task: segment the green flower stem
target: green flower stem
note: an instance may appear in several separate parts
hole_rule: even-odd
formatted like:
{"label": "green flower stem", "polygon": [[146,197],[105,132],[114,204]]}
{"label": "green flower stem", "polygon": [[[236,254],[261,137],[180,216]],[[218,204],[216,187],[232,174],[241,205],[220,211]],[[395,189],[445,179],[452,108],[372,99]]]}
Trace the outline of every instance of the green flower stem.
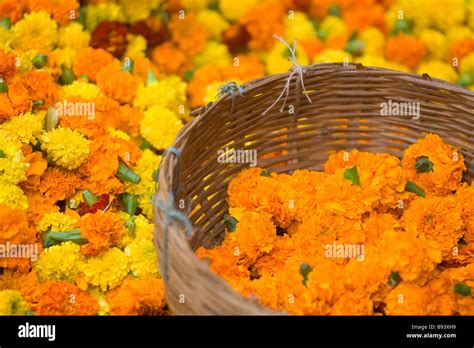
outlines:
{"label": "green flower stem", "polygon": [[33,108],[44,105],[44,101],[40,99],[35,101],[32,104]]}
{"label": "green flower stem", "polygon": [[270,174],[268,170],[267,169],[263,169],[260,174],[260,176],[269,177],[270,177]]}
{"label": "green flower stem", "polygon": [[85,190],[82,195],[84,200],[87,204],[88,206],[92,206],[95,203],[99,201],[99,200],[96,195],[94,195],[91,191],[87,190]]}
{"label": "green flower stem", "polygon": [[61,65],[62,70],[59,81],[62,85],[67,85],[72,84],[75,80],[76,78],[71,68],[68,67],[63,64],[62,67]]}
{"label": "green flower stem", "polygon": [[135,238],[136,235],[135,232],[136,225],[134,221],[135,220],[135,216],[131,216],[130,218],[125,221],[125,226],[131,238]]}
{"label": "green flower stem", "polygon": [[147,73],[146,84],[147,86],[158,81],[157,78],[152,70],[153,69],[149,69]]}
{"label": "green flower stem", "polygon": [[425,156],[421,156],[421,157],[417,159],[417,160],[414,164],[414,168],[416,169],[418,173],[427,173],[433,171],[433,164],[429,159],[429,158]]}
{"label": "green flower stem", "polygon": [[399,284],[402,279],[399,274],[398,272],[393,272],[389,275],[387,284],[393,287]]}
{"label": "green flower stem", "polygon": [[138,203],[138,196],[133,194],[125,193],[121,195],[122,200],[124,204],[125,212],[126,212],[130,215],[135,215],[135,213]]}
{"label": "green flower stem", "polygon": [[422,197],[426,197],[426,195],[424,191],[418,186],[414,183],[410,181],[408,181],[406,182],[405,191],[406,191],[414,193]]}
{"label": "green flower stem", "polygon": [[132,59],[128,58],[122,63],[121,70],[127,72],[133,74],[134,68],[134,61]]}
{"label": "green flower stem", "polygon": [[8,87],[5,81],[1,76],[0,78],[0,93],[8,93]]}
{"label": "green flower stem", "polygon": [[34,67],[38,69],[42,68],[47,64],[48,60],[48,56],[40,53],[41,54],[37,54],[32,60],[32,63]]}
{"label": "green flower stem", "polygon": [[88,242],[87,240],[81,237],[80,230],[81,229],[77,228],[69,231],[61,232],[54,231],[50,231],[46,232],[43,238],[43,247],[49,247],[56,244],[63,242],[70,241],[80,245],[87,244]]}
{"label": "green flower stem", "polygon": [[351,180],[353,185],[360,185],[360,181],[358,173],[357,166],[353,166],[355,167],[345,169],[344,174],[344,179]]}
{"label": "green flower stem", "polygon": [[454,291],[458,294],[464,296],[470,296],[472,292],[471,293],[471,288],[467,285],[463,283],[456,283],[454,287]]}
{"label": "green flower stem", "polygon": [[231,232],[235,232],[237,226],[238,220],[231,216],[232,215],[225,214],[224,217],[224,223],[227,229]]}
{"label": "green flower stem", "polygon": [[11,21],[9,17],[3,17],[0,21],[0,27],[2,27],[8,30],[11,28]]}
{"label": "green flower stem", "polygon": [[313,271],[313,270],[309,264],[304,263],[300,265],[300,273],[303,277],[303,283],[305,286],[308,280],[308,277],[309,273]]}
{"label": "green flower stem", "polygon": [[132,182],[132,183],[137,184],[140,182],[141,178],[139,175],[134,172],[129,168],[122,162],[120,162],[118,170],[115,176],[121,180]]}

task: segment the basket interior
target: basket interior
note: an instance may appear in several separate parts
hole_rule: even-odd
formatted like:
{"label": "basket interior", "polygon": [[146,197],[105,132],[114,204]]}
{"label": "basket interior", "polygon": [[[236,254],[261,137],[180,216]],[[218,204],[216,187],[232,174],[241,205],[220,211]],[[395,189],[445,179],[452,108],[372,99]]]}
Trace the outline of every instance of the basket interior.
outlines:
{"label": "basket interior", "polygon": [[[284,112],[278,111],[283,103],[283,97],[268,113],[262,114],[275,100],[284,88],[288,74],[278,75],[244,84],[245,94],[234,98],[234,110],[230,113],[232,98],[227,96],[203,110],[186,135],[186,143],[183,148],[179,172],[176,179],[178,183],[177,200],[184,200],[188,214],[195,230],[191,245],[194,250],[199,246],[212,247],[223,239],[223,214],[227,213],[226,191],[229,181],[242,170],[249,167],[249,163],[218,163],[218,150],[256,150],[258,160],[257,165],[270,171],[290,173],[297,169],[320,170],[330,154],[337,151],[355,149],[376,152],[385,152],[400,157],[408,146],[427,133],[437,133],[448,143],[458,146],[465,158],[467,169],[465,180],[474,178],[474,100],[473,93],[435,79],[383,69],[365,68],[359,65],[325,64],[311,67],[305,75],[304,82],[312,103],[301,93],[295,77],[292,81]],[[381,104],[390,100],[398,102],[420,102],[420,119],[410,116],[381,116]]]}

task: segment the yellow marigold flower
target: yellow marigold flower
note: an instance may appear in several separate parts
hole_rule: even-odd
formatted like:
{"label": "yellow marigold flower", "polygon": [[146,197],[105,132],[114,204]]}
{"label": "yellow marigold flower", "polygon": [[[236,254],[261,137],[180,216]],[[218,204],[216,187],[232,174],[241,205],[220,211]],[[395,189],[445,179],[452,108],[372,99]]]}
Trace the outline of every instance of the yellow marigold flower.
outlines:
{"label": "yellow marigold flower", "polygon": [[447,59],[449,55],[449,44],[448,40],[445,35],[440,32],[436,30],[430,29],[425,29],[420,33],[420,37],[421,41],[425,44],[428,49],[430,57],[434,59],[443,60]]}
{"label": "yellow marigold flower", "polygon": [[[287,47],[283,43],[279,42],[274,45],[274,46],[268,53],[264,55],[263,60],[265,64],[266,70],[268,74],[276,74],[286,72],[291,68],[292,64],[291,59],[290,61],[291,54]],[[309,65],[309,59],[305,51],[301,49],[297,49],[296,54],[297,60],[300,65]]]}
{"label": "yellow marigold flower", "polygon": [[415,1],[407,0],[398,0],[390,7],[386,14],[386,22],[389,33],[393,30],[395,24],[400,17],[400,11],[402,11],[403,19],[408,19],[413,21],[414,25],[414,31],[418,32],[430,26],[432,21],[432,12],[438,10],[436,5],[430,4],[431,0],[419,0]]}
{"label": "yellow marigold flower", "polygon": [[89,32],[85,31],[80,23],[76,22],[72,22],[67,25],[59,28],[58,46],[62,48],[70,48],[76,51],[89,45],[90,38],[91,36]]}
{"label": "yellow marigold flower", "polygon": [[198,11],[205,10],[209,5],[212,0],[180,0],[180,4],[182,5],[185,10],[194,11]]}
{"label": "yellow marigold flower", "polygon": [[327,35],[327,38],[337,35],[347,33],[348,30],[346,25],[344,21],[340,18],[335,16],[330,15],[330,16],[325,17],[323,21],[321,22],[319,27],[319,31]]}
{"label": "yellow marigold flower", "polygon": [[75,80],[74,82],[68,85],[62,86],[60,90],[60,99],[64,100],[65,99],[75,96],[79,96],[85,99],[90,100],[95,98],[102,94],[101,93],[100,89],[97,85],[83,81]]}
{"label": "yellow marigold flower", "polygon": [[85,14],[86,22],[85,20],[86,27],[89,32],[92,32],[99,23],[106,20],[111,21],[116,21],[125,22],[125,16],[123,8],[119,5],[113,2],[101,2],[94,5],[89,5],[85,7],[86,11],[86,16]]}
{"label": "yellow marigold flower", "polygon": [[147,149],[143,151],[142,156],[133,169],[133,171],[141,177],[141,180],[137,185],[130,182],[125,182],[125,191],[134,194],[139,195],[138,200],[138,206],[142,209],[144,214],[149,218],[153,218],[152,210],[153,206],[152,201],[155,190],[155,180],[154,176],[161,160],[161,156],[156,155],[151,150]]}
{"label": "yellow marigold flower", "polygon": [[22,20],[18,21],[11,29],[14,35],[14,38],[12,44],[13,47],[21,50],[30,50],[34,49],[44,51],[48,51],[54,48],[58,39],[57,22],[50,18],[49,14],[43,11],[38,12],[33,12],[25,14]]}
{"label": "yellow marigold flower", "polygon": [[127,275],[130,270],[129,259],[120,249],[113,247],[115,248],[111,248],[102,255],[97,257],[92,257],[88,258],[86,263],[82,269],[83,275],[78,282],[78,286],[83,289],[87,288],[87,284],[100,287],[101,291],[106,291],[118,286]]}
{"label": "yellow marigold flower", "polygon": [[237,20],[245,14],[249,10],[254,7],[258,4],[258,0],[242,0],[237,2],[233,0],[220,0],[219,5],[219,9],[222,14],[229,20],[233,21]]}
{"label": "yellow marigold flower", "polygon": [[460,41],[466,39],[471,39],[474,34],[472,30],[472,29],[462,25],[458,25],[451,28],[447,31],[447,37],[450,42],[455,41]]}
{"label": "yellow marigold flower", "polygon": [[0,184],[5,185],[10,184],[14,185],[26,179],[26,174],[27,166],[24,161],[24,157],[23,153],[19,144],[16,144],[5,139],[1,139],[0,142]]}
{"label": "yellow marigold flower", "polygon": [[0,204],[4,204],[14,208],[21,208],[25,211],[28,207],[28,202],[27,198],[22,190],[18,186],[11,184],[2,185],[2,190],[0,190]]}
{"label": "yellow marigold flower", "polygon": [[368,55],[383,56],[384,51],[385,39],[385,35],[378,28],[374,27],[369,27],[364,30],[359,34],[359,38],[364,42],[364,48],[363,52]]}
{"label": "yellow marigold flower", "polygon": [[154,224],[152,223],[146,218],[142,215],[137,215],[134,221],[136,226],[135,231],[135,240],[145,239],[149,240],[153,240],[154,232]]}
{"label": "yellow marigold flower", "polygon": [[218,12],[211,10],[202,10],[197,13],[196,20],[209,31],[214,39],[220,39],[221,35],[230,25],[226,19]]}
{"label": "yellow marigold flower", "polygon": [[133,35],[135,36],[130,35],[129,43],[128,43],[125,54],[124,56],[130,58],[140,57],[144,57],[146,53],[147,46],[147,42],[146,38],[140,35]]}
{"label": "yellow marigold flower", "polygon": [[110,313],[110,307],[106,300],[106,294],[103,292],[98,288],[92,288],[88,290],[90,294],[94,299],[96,299],[99,306],[99,309],[97,314],[101,316],[109,315]]}
{"label": "yellow marigold flower", "polygon": [[0,48],[6,50],[10,49],[11,44],[14,38],[14,35],[12,31],[7,29],[2,26],[1,28],[0,26]]}
{"label": "yellow marigold flower", "polygon": [[427,73],[432,77],[441,79],[452,83],[456,83],[459,79],[458,75],[454,69],[451,64],[438,60],[431,60],[420,63],[416,73],[420,74]]}
{"label": "yellow marigold flower", "polygon": [[76,279],[80,274],[82,268],[85,264],[85,258],[80,250],[80,246],[72,242],[68,241],[45,249],[40,255],[37,261],[34,265],[39,281],[44,282],[50,280],[62,280],[74,283]]}
{"label": "yellow marigold flower", "polygon": [[467,2],[468,10],[468,19],[467,23],[468,27],[470,27],[473,31],[474,29],[474,2],[470,1],[471,2]]}
{"label": "yellow marigold flower", "polygon": [[0,290],[0,315],[4,316],[9,315],[27,315],[28,307],[26,302],[23,298],[20,292],[15,290]]}
{"label": "yellow marigold flower", "polygon": [[438,0],[433,2],[431,6],[435,8],[431,11],[431,18],[435,27],[443,31],[446,31],[453,27],[457,25],[462,25],[466,19],[467,9],[467,2],[464,0],[452,0],[448,3],[443,2]]}
{"label": "yellow marigold flower", "polygon": [[53,212],[51,213],[46,213],[42,218],[37,224],[37,230],[41,232],[45,232],[50,229],[53,231],[58,231],[62,232],[64,231],[68,231],[76,227],[78,221],[75,217],[58,212]]}
{"label": "yellow marigold flower", "polygon": [[56,49],[52,51],[49,55],[49,59],[51,62],[51,66],[52,64],[55,68],[54,73],[59,75],[60,73],[61,66],[64,65],[67,67],[71,68],[74,60],[78,52],[71,48],[56,48]]}
{"label": "yellow marigold flower", "polygon": [[408,179],[423,189],[426,194],[443,196],[456,190],[461,182],[463,172],[466,168],[464,162],[464,158],[456,147],[446,144],[437,134],[428,134],[426,137],[409,146],[405,151],[402,163],[403,168],[407,171]]}
{"label": "yellow marigold flower", "polygon": [[116,138],[128,141],[131,141],[131,137],[126,133],[120,130],[117,130],[111,127],[108,127],[107,130],[109,134]]}
{"label": "yellow marigold flower", "polygon": [[176,113],[180,112],[180,107],[184,105],[186,100],[186,83],[176,76],[170,76],[157,82],[154,82],[148,85],[140,84],[137,90],[135,98],[133,101],[133,105],[143,110],[156,105],[170,110]]}
{"label": "yellow marigold flower", "polygon": [[0,125],[0,133],[2,138],[16,142],[37,144],[37,138],[43,130],[44,117],[46,112],[44,111],[39,111],[35,113],[26,113],[10,119],[1,124]]}
{"label": "yellow marigold flower", "polygon": [[143,278],[151,276],[155,277],[159,275],[157,263],[158,262],[157,253],[153,241],[144,239],[139,240],[133,240],[126,248],[125,246],[124,252],[129,258],[131,272],[133,276],[139,278]]}
{"label": "yellow marigold flower", "polygon": [[164,2],[163,0],[149,0],[145,1],[139,0],[118,0],[122,10],[126,17],[128,22],[132,23],[141,20],[145,19],[149,17],[152,10],[156,10],[160,4]]}
{"label": "yellow marigold flower", "polygon": [[459,69],[461,73],[462,74],[470,72],[474,72],[474,52],[471,52],[462,59],[459,66]]}
{"label": "yellow marigold flower", "polygon": [[350,62],[352,59],[351,55],[347,52],[346,51],[330,49],[325,49],[327,50],[324,50],[315,57],[312,63],[315,64],[323,63],[340,62]]}
{"label": "yellow marigold flower", "polygon": [[42,148],[47,154],[50,159],[58,165],[66,169],[72,170],[77,168],[87,160],[90,152],[90,141],[85,138],[80,132],[67,128],[63,128],[56,128],[46,133],[42,137]]}
{"label": "yellow marigold flower", "polygon": [[307,38],[311,38],[315,36],[315,31],[313,26],[306,14],[302,12],[296,11],[290,19],[290,16],[285,16],[284,21],[284,37],[286,41],[292,45],[294,40],[298,40]]}
{"label": "yellow marigold flower", "polygon": [[453,250],[464,233],[463,229],[464,223],[462,217],[462,211],[456,200],[453,196],[440,197],[432,196],[434,197],[423,198],[419,197],[412,201],[404,213],[401,220],[401,225],[407,233],[411,233],[436,243],[437,248],[443,252],[443,258],[448,259],[454,255]]}
{"label": "yellow marigold flower", "polygon": [[197,69],[205,65],[210,64],[218,66],[225,66],[231,64],[232,60],[231,55],[228,50],[227,45],[213,41],[208,41],[203,49],[193,60],[193,64]]}
{"label": "yellow marigold flower", "polygon": [[157,149],[165,149],[171,146],[177,134],[182,127],[182,123],[175,113],[168,109],[158,105],[155,105],[146,110],[143,117],[140,122],[140,134]]}

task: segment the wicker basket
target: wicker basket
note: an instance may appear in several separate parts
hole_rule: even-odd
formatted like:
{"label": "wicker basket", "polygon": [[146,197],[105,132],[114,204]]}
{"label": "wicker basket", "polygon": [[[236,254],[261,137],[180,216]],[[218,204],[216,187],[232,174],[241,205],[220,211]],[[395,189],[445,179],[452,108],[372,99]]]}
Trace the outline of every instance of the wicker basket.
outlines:
{"label": "wicker basket", "polygon": [[[258,150],[258,166],[276,172],[291,172],[297,169],[321,170],[329,154],[339,150],[355,148],[375,152],[386,152],[400,157],[405,149],[425,133],[434,132],[461,149],[467,166],[466,179],[474,178],[474,93],[443,81],[431,78],[425,74],[421,76],[383,69],[363,67],[359,64],[322,64],[305,67],[304,84],[312,103],[303,94],[297,75],[293,74],[286,105],[293,108],[294,113],[289,113],[287,108],[281,113],[282,99],[267,114],[262,114],[281,93],[289,77],[289,73],[271,76],[249,82],[244,85],[245,95],[232,97],[228,94],[217,102],[197,110],[198,116],[181,130],[173,146],[180,151],[179,155],[168,153],[163,159],[159,173],[159,185],[155,198],[155,241],[160,257],[161,271],[165,279],[167,303],[174,314],[223,314],[240,315],[273,313],[258,304],[256,300],[246,299],[236,292],[224,281],[210,271],[206,262],[198,259],[192,252],[202,245],[209,247],[219,244],[223,237],[223,215],[227,212],[226,191],[228,182],[249,164],[217,163],[218,150],[226,148]],[[389,100],[400,102],[420,102],[421,116],[418,120],[404,116],[381,116],[381,104]],[[185,238],[183,224],[177,219],[169,219],[169,209],[163,207],[174,207],[187,215],[192,226],[193,234],[191,238]]]}

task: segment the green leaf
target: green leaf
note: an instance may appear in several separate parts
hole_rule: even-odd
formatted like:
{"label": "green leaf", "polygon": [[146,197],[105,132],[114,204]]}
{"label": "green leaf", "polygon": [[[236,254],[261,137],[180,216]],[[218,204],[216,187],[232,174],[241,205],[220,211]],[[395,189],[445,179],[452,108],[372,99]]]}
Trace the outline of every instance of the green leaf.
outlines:
{"label": "green leaf", "polygon": [[412,31],[413,26],[413,22],[409,20],[403,19],[397,19],[390,35],[396,35],[402,32],[406,34],[410,34]]}
{"label": "green leaf", "polygon": [[157,78],[152,69],[149,69],[147,73],[146,84],[147,86],[154,83],[158,81]]}
{"label": "green leaf", "polygon": [[358,173],[357,166],[353,166],[355,167],[345,169],[344,174],[344,179],[349,180],[351,180],[353,185],[360,185],[360,182]]}
{"label": "green leaf", "polygon": [[8,30],[11,28],[11,21],[9,17],[3,17],[0,21],[0,27],[2,27]]}
{"label": "green leaf", "polygon": [[300,265],[300,273],[303,277],[303,283],[305,286],[308,280],[308,277],[309,273],[313,271],[313,270],[309,264],[304,263]]}
{"label": "green leaf", "polygon": [[193,79],[195,71],[193,70],[189,70],[185,72],[184,75],[185,80],[189,82],[190,81]]}
{"label": "green leaf", "polygon": [[389,285],[393,287],[399,284],[402,279],[399,274],[398,272],[393,272],[389,275],[388,280],[388,285]]}
{"label": "green leaf", "polygon": [[44,101],[40,99],[39,100],[35,100],[32,104],[32,106],[33,108],[44,105]]}
{"label": "green leaf", "polygon": [[433,164],[429,159],[429,158],[425,156],[420,156],[414,164],[414,168],[416,169],[418,173],[427,173],[433,171]]}
{"label": "green leaf", "polygon": [[231,216],[232,215],[225,214],[224,217],[224,223],[227,229],[231,232],[235,232],[237,226],[238,220]]}
{"label": "green leaf", "polygon": [[0,158],[6,158],[6,156],[3,150],[0,150]]}
{"label": "green leaf", "polygon": [[267,169],[263,169],[260,174],[260,176],[269,177],[270,177],[270,174],[268,170]]}
{"label": "green leaf", "polygon": [[424,191],[414,183],[410,181],[407,181],[405,188],[405,191],[414,193],[422,197],[426,197],[426,195]]}
{"label": "green leaf", "polygon": [[87,240],[81,237],[80,230],[81,229],[78,228],[68,231],[61,232],[51,231],[46,232],[43,237],[43,247],[49,247],[58,244],[62,242],[70,241],[80,245],[87,244],[88,242]]}
{"label": "green leaf", "polygon": [[458,294],[464,296],[470,296],[471,294],[471,288],[467,285],[463,283],[456,283],[454,287],[454,291]]}

